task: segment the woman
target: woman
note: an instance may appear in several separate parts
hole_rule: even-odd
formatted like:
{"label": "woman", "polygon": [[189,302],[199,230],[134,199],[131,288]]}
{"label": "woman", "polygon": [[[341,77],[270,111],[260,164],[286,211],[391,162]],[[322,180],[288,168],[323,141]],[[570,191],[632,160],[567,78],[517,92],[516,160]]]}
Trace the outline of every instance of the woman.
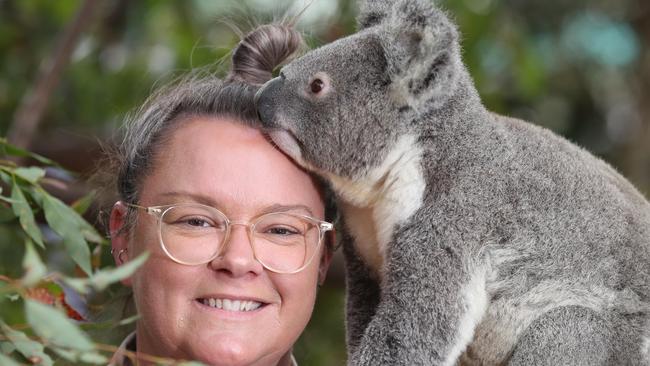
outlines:
{"label": "woman", "polygon": [[[135,333],[127,338],[111,363],[117,365],[131,364],[123,349],[142,355],[197,361],[212,365],[295,365],[291,352],[292,346],[307,324],[313,309],[318,284],[324,280],[331,256],[331,241],[323,240],[331,229],[332,210],[321,186],[274,147],[264,135],[247,124],[257,117],[253,103],[256,86],[271,78],[271,70],[297,49],[301,42],[299,35],[289,28],[275,25],[260,27],[245,38],[233,55],[233,70],[225,83],[213,77],[193,78],[155,96],[130,123],[122,146],[117,184],[121,198],[113,207],[110,218],[112,252],[118,266],[146,251],[150,253],[148,260],[124,283],[132,288],[138,315]],[[146,364],[145,357],[138,357],[140,364]]]}

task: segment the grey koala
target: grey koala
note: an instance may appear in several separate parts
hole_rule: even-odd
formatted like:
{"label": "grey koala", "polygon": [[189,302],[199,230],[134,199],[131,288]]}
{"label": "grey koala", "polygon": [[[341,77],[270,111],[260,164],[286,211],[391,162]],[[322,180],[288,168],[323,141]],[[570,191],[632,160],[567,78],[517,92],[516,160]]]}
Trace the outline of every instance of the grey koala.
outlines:
{"label": "grey koala", "polygon": [[370,0],[360,5],[359,32],[312,51],[282,68],[281,75],[265,84],[255,97],[261,121],[276,144],[299,164],[326,179],[337,194],[346,233],[348,365],[650,365],[650,204],[634,187],[606,163],[551,132],[523,121],[494,114],[485,109],[462,61],[457,28],[444,13],[426,0]]}

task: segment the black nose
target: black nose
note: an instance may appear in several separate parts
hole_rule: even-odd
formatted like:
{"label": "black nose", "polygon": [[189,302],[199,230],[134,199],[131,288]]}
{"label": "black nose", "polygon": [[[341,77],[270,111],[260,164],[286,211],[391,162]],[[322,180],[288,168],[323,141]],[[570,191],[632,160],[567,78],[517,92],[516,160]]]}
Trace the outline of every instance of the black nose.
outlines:
{"label": "black nose", "polygon": [[273,117],[276,106],[276,101],[279,100],[278,96],[280,88],[284,85],[284,77],[277,77],[270,80],[259,89],[255,95],[254,101],[257,111],[258,117],[265,125],[269,126],[273,120]]}

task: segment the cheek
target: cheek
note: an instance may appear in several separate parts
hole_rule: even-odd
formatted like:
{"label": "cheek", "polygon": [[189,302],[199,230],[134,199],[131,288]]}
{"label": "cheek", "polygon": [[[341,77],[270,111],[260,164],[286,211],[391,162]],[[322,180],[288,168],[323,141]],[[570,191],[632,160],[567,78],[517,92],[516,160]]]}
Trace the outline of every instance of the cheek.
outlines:
{"label": "cheek", "polygon": [[282,299],[282,310],[285,315],[295,319],[299,323],[305,325],[311,315],[315,302],[317,290],[318,268],[317,263],[312,263],[308,268],[301,272],[294,274],[288,274],[282,275],[274,273],[272,279]]}

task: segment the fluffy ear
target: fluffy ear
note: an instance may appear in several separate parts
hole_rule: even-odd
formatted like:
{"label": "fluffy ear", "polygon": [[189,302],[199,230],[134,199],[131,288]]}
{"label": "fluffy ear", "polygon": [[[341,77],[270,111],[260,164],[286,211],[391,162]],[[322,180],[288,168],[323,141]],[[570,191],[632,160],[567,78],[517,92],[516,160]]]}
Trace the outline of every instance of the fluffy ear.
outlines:
{"label": "fluffy ear", "polygon": [[440,106],[454,93],[462,67],[458,39],[458,33],[456,27],[442,11],[434,7],[429,0],[402,0],[394,3],[380,37],[388,65],[388,69],[396,95],[417,111],[425,106]]}
{"label": "fluffy ear", "polygon": [[394,1],[392,0],[359,0],[359,12],[357,18],[357,28],[360,30],[380,24],[387,20],[390,14]]}

